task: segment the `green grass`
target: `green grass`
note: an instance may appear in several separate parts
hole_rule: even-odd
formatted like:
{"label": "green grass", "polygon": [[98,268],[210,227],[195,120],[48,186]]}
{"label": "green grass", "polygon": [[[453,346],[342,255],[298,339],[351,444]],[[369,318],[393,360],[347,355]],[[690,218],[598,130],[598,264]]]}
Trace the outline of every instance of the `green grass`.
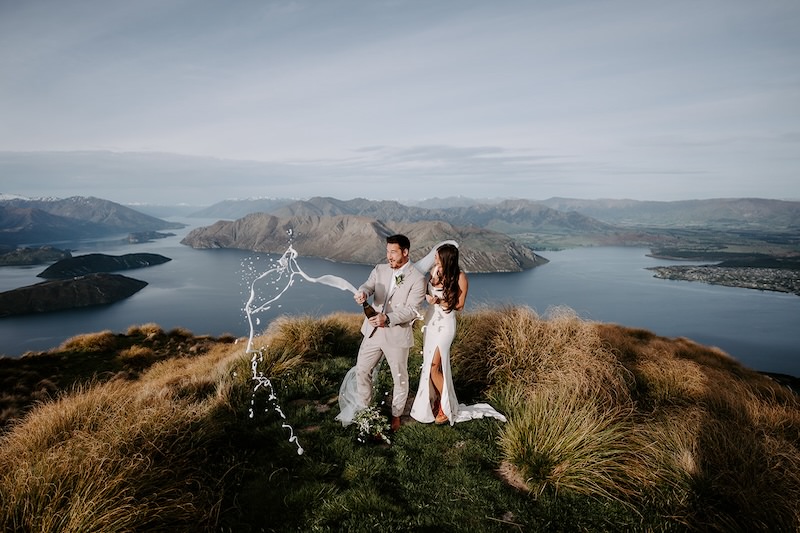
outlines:
{"label": "green grass", "polygon": [[[232,339],[193,338],[184,330],[165,333],[154,324],[131,328],[125,336],[103,332],[72,340],[59,349],[0,366],[0,378],[13,381],[15,371],[27,373],[36,359],[51,363],[90,358],[67,374],[53,374],[47,398],[28,397],[28,404],[13,413],[0,440],[0,529],[37,531],[140,530],[199,531],[661,531],[800,530],[800,404],[795,394],[719,352],[684,339],[666,339],[645,331],[583,321],[564,308],[541,317],[528,308],[485,309],[461,315],[452,353],[454,378],[461,402],[488,401],[507,415],[507,424],[491,419],[442,426],[419,424],[407,417],[390,445],[358,442],[356,426],[343,427],[336,421],[338,385],[354,361],[360,339],[360,315],[277,319],[256,342],[259,371],[271,379],[272,389],[253,390],[250,355]],[[421,336],[418,330],[408,365],[413,393],[419,378]],[[378,405],[392,384],[385,364],[376,387]]]}

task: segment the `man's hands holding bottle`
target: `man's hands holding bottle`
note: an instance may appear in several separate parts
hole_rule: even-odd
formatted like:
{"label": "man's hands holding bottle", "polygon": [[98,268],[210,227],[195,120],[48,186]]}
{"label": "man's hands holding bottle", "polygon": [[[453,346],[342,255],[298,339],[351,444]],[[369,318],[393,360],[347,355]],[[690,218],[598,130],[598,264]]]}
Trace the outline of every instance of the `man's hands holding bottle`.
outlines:
{"label": "man's hands holding bottle", "polygon": [[389,327],[389,320],[386,314],[377,312],[372,305],[368,303],[366,294],[362,291],[357,291],[354,296],[354,300],[362,306],[365,314],[368,319],[368,321],[374,328],[372,332],[369,336],[372,337],[378,327]]}

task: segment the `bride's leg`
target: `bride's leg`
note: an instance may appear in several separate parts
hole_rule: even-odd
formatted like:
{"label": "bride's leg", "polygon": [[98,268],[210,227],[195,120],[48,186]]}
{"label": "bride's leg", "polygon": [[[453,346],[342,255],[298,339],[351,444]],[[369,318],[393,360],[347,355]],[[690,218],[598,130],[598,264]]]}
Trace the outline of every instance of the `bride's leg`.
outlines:
{"label": "bride's leg", "polygon": [[432,384],[437,393],[439,399],[437,403],[437,408],[434,413],[437,423],[443,423],[448,420],[441,407],[444,381],[444,376],[442,370],[442,364],[440,351],[438,345],[435,350],[431,365],[430,378]]}
{"label": "bride's leg", "polygon": [[435,350],[431,365],[430,379],[437,392],[441,395],[444,378],[442,370],[441,356],[438,345]]}

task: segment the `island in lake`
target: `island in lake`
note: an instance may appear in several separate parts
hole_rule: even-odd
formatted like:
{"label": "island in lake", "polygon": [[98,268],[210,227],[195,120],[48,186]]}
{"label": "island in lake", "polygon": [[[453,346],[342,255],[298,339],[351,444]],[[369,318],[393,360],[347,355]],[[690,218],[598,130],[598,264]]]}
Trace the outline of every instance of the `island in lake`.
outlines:
{"label": "island in lake", "polygon": [[101,272],[110,272],[147,267],[165,263],[172,260],[159,254],[145,253],[136,253],[117,256],[96,253],[66,258],[58,261],[40,273],[38,277],[49,279],[61,279]]}
{"label": "island in lake", "polygon": [[95,273],[84,276],[65,280],[50,280],[0,293],[0,317],[4,317],[25,314],[49,312],[114,303],[134,294],[146,286],[147,282],[116,274],[102,273]]}

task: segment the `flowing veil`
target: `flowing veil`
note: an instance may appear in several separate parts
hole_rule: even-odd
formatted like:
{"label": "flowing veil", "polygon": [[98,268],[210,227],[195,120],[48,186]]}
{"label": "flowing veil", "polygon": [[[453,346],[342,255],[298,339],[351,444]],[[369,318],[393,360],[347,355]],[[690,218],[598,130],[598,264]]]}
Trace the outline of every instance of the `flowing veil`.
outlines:
{"label": "flowing veil", "polygon": [[421,259],[413,263],[414,267],[423,274],[426,274],[432,267],[434,263],[437,250],[442,246],[446,244],[451,244],[458,247],[458,243],[453,240],[447,240],[437,243],[428,253],[428,254]]}

